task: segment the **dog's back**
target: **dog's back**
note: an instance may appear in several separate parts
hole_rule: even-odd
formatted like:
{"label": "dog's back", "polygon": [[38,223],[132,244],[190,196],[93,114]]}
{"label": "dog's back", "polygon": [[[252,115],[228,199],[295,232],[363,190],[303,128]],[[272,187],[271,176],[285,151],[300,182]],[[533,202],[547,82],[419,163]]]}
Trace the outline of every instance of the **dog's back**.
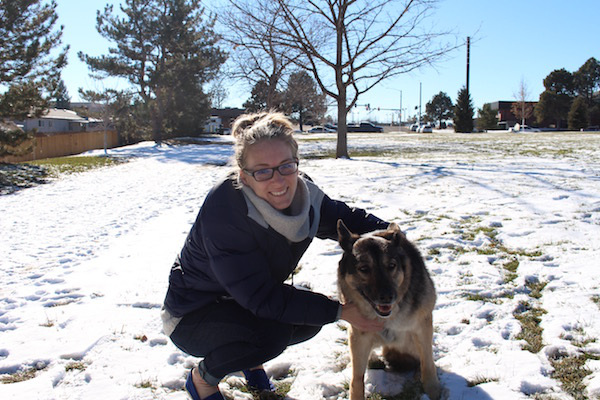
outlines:
{"label": "dog's back", "polygon": [[383,354],[390,364],[397,364],[399,360],[417,359],[420,364],[422,381],[426,392],[431,399],[438,399],[440,395],[439,383],[433,361],[432,344],[433,335],[432,314],[435,305],[436,297],[434,286],[420,254],[414,245],[408,241],[397,225],[391,224],[388,229],[360,236],[352,233],[339,220],[338,227],[339,241],[344,252],[338,268],[338,286],[342,302],[356,304],[364,315],[370,318],[383,318],[385,323],[383,332],[377,333],[363,332],[351,326],[350,333],[350,344],[353,372],[350,394],[350,400],[364,399],[364,375],[371,350],[380,345],[384,346]]}

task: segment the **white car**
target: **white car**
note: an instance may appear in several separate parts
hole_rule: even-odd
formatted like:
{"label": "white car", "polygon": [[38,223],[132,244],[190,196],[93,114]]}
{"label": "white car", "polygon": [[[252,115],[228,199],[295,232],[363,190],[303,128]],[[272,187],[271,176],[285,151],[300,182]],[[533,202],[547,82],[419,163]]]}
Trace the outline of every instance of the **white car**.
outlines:
{"label": "white car", "polygon": [[522,125],[516,124],[514,127],[509,129],[510,132],[518,133],[537,132],[541,132],[541,130],[537,128],[531,127],[527,125]]}
{"label": "white car", "polygon": [[322,126],[315,126],[308,130],[308,133],[333,133],[338,131]]}
{"label": "white car", "polygon": [[433,131],[433,127],[429,123],[418,128],[418,132],[421,133],[432,133]]}

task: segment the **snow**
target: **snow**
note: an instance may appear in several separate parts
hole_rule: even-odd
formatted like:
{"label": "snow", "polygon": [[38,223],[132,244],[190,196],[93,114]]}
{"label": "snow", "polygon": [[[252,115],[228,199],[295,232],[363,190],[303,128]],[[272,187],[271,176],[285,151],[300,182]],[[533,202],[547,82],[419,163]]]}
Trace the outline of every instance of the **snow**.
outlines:
{"label": "snow", "polygon": [[[387,220],[396,221],[422,252],[439,294],[434,316],[434,356],[446,399],[526,399],[535,394],[549,394],[554,399],[571,399],[552,376],[551,357],[588,353],[600,356],[600,308],[592,299],[599,295],[600,233],[600,136],[589,134],[409,134],[350,134],[350,153],[368,152],[350,159],[304,158],[300,166],[329,195],[365,209]],[[216,137],[202,145],[171,146],[149,143],[109,150],[111,157],[128,157],[130,162],[69,176],[0,198],[0,379],[33,369],[35,376],[20,382],[0,384],[0,399],[186,399],[183,385],[187,372],[198,360],[179,351],[162,332],[159,311],[165,294],[170,265],[181,247],[207,191],[232,168],[227,164],[233,152],[229,137]],[[291,347],[265,367],[275,379],[291,383],[290,399],[346,399],[350,372],[344,322],[327,325],[313,340]],[[334,241],[315,240],[301,261],[302,268],[293,283],[308,282],[314,290],[336,297],[336,270],[341,251]],[[541,315],[543,349],[535,354],[523,349],[524,340],[518,339],[521,326],[514,313],[524,301],[547,312]],[[386,395],[400,392],[412,375],[373,369],[367,374],[367,391]],[[302,156],[307,156],[333,149],[336,142],[332,135],[298,136]],[[584,366],[592,372],[584,381],[587,397],[600,397],[600,361],[589,360]],[[232,399],[251,399],[240,387],[243,381],[236,373],[222,381],[221,390]],[[546,283],[539,298],[531,297],[531,283]],[[519,261],[514,279],[508,279],[507,262]]]}

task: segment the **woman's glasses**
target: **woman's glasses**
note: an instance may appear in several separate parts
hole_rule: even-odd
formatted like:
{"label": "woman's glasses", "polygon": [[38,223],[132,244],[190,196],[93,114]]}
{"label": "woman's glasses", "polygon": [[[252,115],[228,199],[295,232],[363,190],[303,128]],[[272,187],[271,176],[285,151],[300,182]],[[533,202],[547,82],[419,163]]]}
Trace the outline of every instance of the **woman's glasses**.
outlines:
{"label": "woman's glasses", "polygon": [[244,169],[243,171],[249,175],[251,175],[256,181],[261,182],[270,180],[273,176],[276,169],[279,173],[279,174],[283,176],[290,175],[298,171],[299,160],[295,159],[294,161],[284,163],[276,167],[270,168],[265,168],[254,171]]}

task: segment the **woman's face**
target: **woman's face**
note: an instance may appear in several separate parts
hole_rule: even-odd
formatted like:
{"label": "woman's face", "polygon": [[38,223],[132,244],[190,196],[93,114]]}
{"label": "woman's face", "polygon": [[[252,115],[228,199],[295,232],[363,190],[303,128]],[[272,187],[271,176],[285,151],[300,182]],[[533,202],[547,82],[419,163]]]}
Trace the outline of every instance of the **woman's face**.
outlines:
{"label": "woman's face", "polygon": [[[240,175],[243,183],[253,189],[256,195],[266,201],[274,208],[280,210],[284,210],[290,206],[294,197],[297,188],[298,178],[298,172],[283,176],[275,169],[272,179],[264,181],[256,181],[252,175],[242,171]],[[252,172],[266,168],[275,168],[283,164],[294,161],[292,150],[288,144],[281,140],[275,139],[260,141],[252,145],[246,150],[245,161],[245,170]]]}

